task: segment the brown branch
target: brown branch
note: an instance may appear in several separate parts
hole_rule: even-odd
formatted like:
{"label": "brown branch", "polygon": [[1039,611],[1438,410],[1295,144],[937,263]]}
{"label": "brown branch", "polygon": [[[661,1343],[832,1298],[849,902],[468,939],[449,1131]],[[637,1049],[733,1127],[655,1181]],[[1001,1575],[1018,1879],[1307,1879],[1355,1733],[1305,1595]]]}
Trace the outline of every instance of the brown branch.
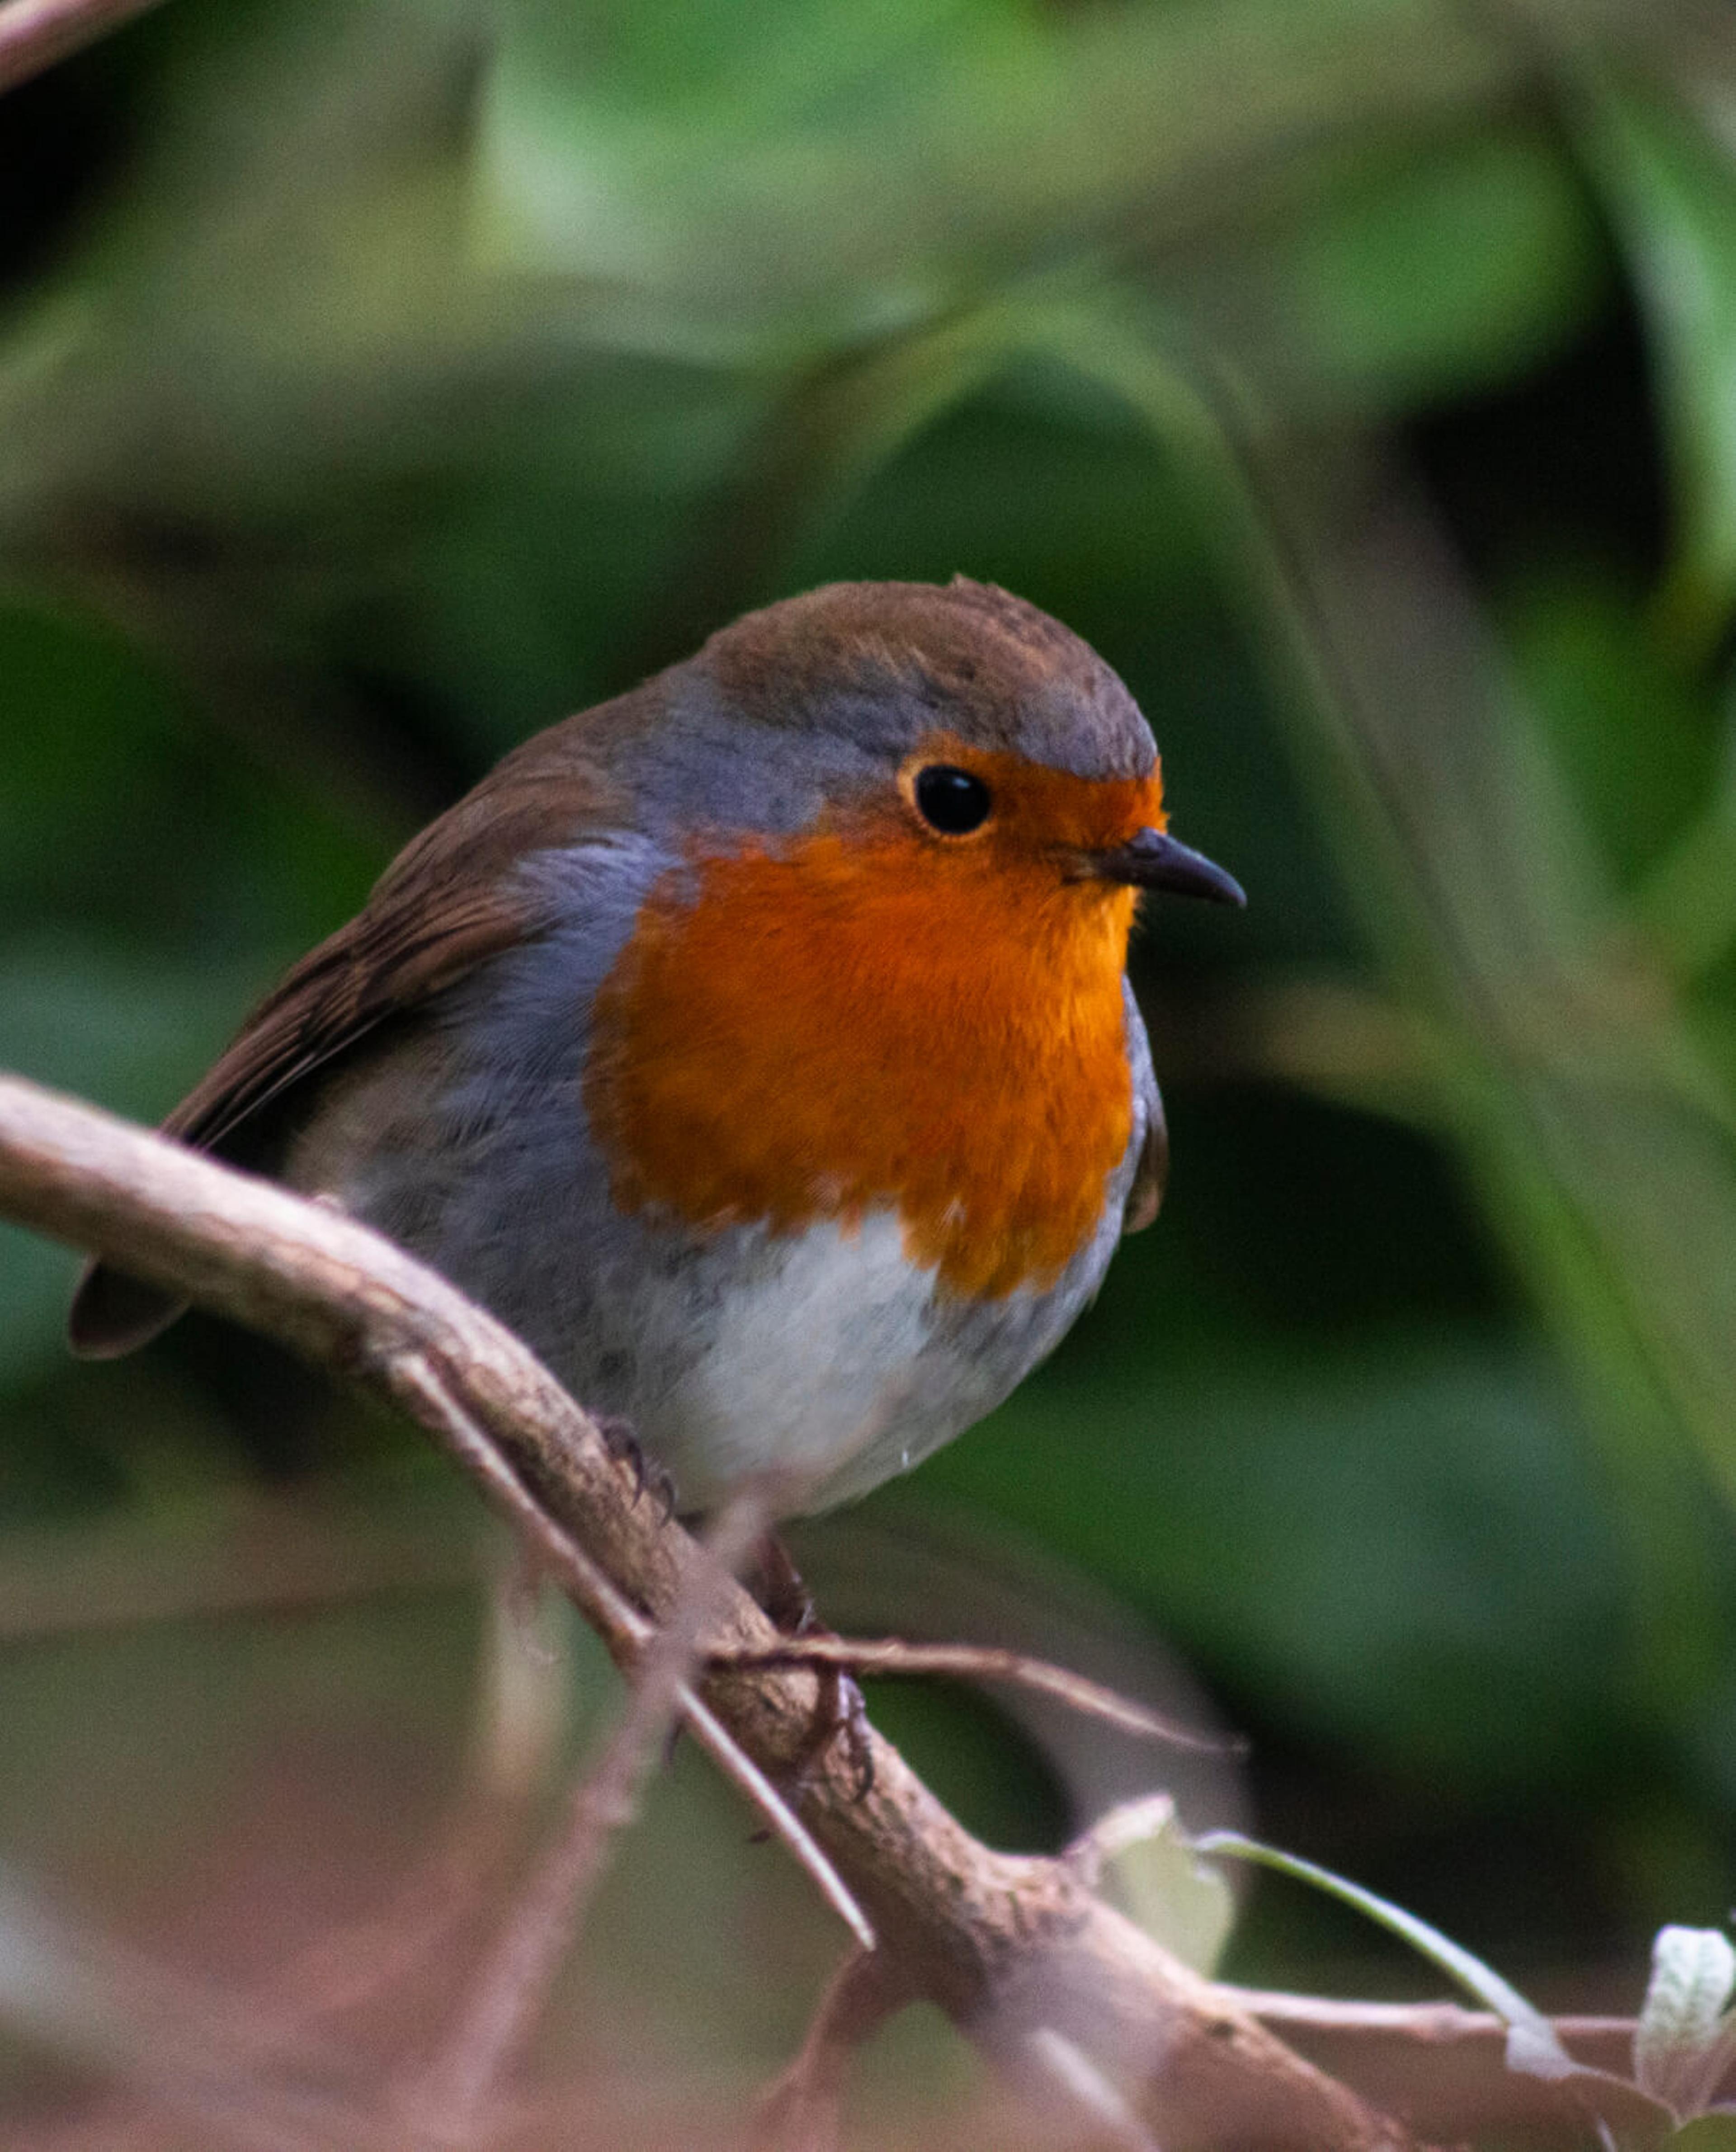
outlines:
{"label": "brown branch", "polygon": [[156,4],[156,0],[11,0],[0,8],[0,92],[17,87]]}
{"label": "brown branch", "polygon": [[[446,1282],[360,1225],[21,1081],[0,1079],[0,1212],[74,1245],[97,1251],[179,1294],[267,1333],[397,1405],[434,1434],[495,1505],[511,1517],[627,1671],[638,1667],[657,1624],[668,1620],[703,1555],[685,1534],[634,1501],[631,1473],[610,1458],[595,1426],[521,1343]],[[1036,2043],[1077,2058],[1169,2151],[1225,2144],[1353,2152],[1411,2144],[1408,2131],[1294,2053],[1228,1991],[1193,1972],[1098,1898],[1066,1862],[994,1853],[967,1834],[886,1742],[869,1735],[875,1780],[864,1797],[849,1758],[829,1751],[803,1783],[800,1819],[874,1926],[901,1990],[937,2004],[1017,2078]],[[699,1700],[755,1769],[776,1779],[801,1758],[813,1718],[817,1677],[807,1669],[714,1667],[698,1686]],[[749,1596],[730,1586],[708,1651],[766,1651],[779,1641]]]}

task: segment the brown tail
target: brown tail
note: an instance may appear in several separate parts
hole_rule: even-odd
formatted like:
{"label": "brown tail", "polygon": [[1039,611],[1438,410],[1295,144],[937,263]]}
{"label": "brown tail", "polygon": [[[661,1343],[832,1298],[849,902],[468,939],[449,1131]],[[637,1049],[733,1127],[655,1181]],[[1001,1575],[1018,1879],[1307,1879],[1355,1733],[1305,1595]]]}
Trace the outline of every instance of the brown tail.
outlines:
{"label": "brown tail", "polygon": [[76,1290],[69,1314],[68,1335],[72,1352],[79,1358],[102,1360],[119,1358],[149,1342],[176,1320],[185,1307],[167,1292],[96,1261],[87,1266]]}

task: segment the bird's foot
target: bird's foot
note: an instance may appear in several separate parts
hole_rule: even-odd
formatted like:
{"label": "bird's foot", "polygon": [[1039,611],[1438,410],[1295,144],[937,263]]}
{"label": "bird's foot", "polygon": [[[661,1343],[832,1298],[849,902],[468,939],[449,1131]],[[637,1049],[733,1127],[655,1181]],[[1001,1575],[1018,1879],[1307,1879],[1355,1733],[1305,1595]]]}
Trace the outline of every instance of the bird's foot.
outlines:
{"label": "bird's foot", "polygon": [[[835,1744],[840,1743],[851,1774],[853,1799],[865,1800],[874,1784],[873,1755],[865,1702],[856,1682],[837,1664],[822,1662],[814,1664],[817,1688],[812,1718],[789,1771],[792,1787],[799,1793]],[[834,1634],[820,1620],[813,1597],[780,1536],[772,1532],[763,1541],[759,1555],[757,1596],[771,1621],[791,1639],[830,1638]]]}
{"label": "bird's foot", "polygon": [[609,1457],[629,1468],[634,1480],[634,1504],[648,1491],[662,1507],[662,1522],[667,1523],[676,1512],[677,1492],[674,1480],[664,1467],[644,1449],[631,1422],[622,1416],[592,1415]]}
{"label": "bird's foot", "polygon": [[796,1637],[815,1633],[821,1629],[814,1598],[780,1535],[769,1530],[760,1542],[752,1575],[753,1592],[769,1619],[785,1637]]}
{"label": "bird's foot", "polygon": [[837,1743],[850,1775],[850,1798],[856,1804],[865,1801],[874,1789],[875,1773],[870,1723],[861,1692],[855,1679],[837,1665],[823,1663],[815,1667],[817,1685],[813,1718],[792,1765],[791,1779],[796,1790],[803,1789]]}

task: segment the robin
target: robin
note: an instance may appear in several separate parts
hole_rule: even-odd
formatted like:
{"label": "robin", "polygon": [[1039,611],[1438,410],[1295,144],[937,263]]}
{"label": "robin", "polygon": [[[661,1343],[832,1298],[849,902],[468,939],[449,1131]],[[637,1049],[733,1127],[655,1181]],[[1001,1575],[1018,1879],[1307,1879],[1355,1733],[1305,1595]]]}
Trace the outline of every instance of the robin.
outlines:
{"label": "robin", "polygon": [[[840,583],[754,612],[713,636],[694,657],[533,738],[407,846],[358,916],[291,970],[165,1127],[180,1140],[338,1203],[431,1263],[514,1327],[588,1407],[631,1426],[692,1512],[712,1509],[749,1475],[774,1477],[785,1515],[859,1496],[987,1414],[1057,1343],[1097,1289],[1119,1236],[1151,1221],[1164,1188],[1167,1139],[1145,1033],[1124,974],[1129,933],[1144,890],[1244,902],[1230,876],[1168,835],[1155,741],[1121,680],[1069,630],[1008,592],[959,578],[950,585]],[[75,1349],[111,1357],[146,1342],[180,1312],[160,1292],[96,1265],[71,1313]]]}

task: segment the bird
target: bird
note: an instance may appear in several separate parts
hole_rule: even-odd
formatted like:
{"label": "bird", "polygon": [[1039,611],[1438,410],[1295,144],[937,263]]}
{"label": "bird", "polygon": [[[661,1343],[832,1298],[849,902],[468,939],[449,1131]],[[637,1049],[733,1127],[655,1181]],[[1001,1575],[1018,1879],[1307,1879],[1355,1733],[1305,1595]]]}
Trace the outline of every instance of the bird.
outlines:
{"label": "bird", "polygon": [[[1125,962],[1137,906],[1146,891],[1245,903],[1233,877],[1169,834],[1156,744],[1131,693],[1087,642],[1023,598],[960,576],[949,583],[837,582],[753,611],[714,633],[691,658],[530,738],[404,849],[357,915],[292,968],[164,1126],[165,1135],[341,1207],[426,1261],[515,1330],[577,1398],[669,1475],[683,1515],[709,1514],[751,1482],[773,1489],[779,1518],[821,1511],[863,1495],[985,1416],[1053,1349],[1095,1294],[1119,1236],[1152,1222],[1168,1173],[1165,1114]],[[96,1261],[78,1288],[69,1326],[75,1352],[112,1358],[149,1342],[182,1311],[170,1294]]]}

